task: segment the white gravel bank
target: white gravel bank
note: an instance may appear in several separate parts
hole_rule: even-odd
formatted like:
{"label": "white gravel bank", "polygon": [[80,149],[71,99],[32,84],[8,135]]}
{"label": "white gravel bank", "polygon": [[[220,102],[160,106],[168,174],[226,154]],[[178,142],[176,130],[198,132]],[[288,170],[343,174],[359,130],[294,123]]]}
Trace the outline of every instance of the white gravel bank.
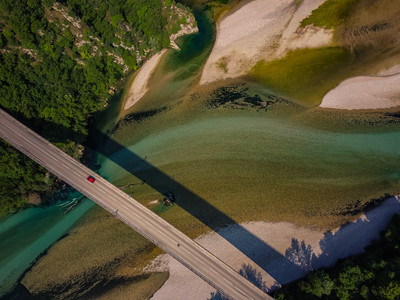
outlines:
{"label": "white gravel bank", "polygon": [[332,43],[332,31],[317,28],[310,26],[306,28],[298,28],[302,20],[326,0],[305,0],[298,8],[293,0],[255,0],[248,3],[219,22],[217,29],[216,41],[213,50],[204,67],[200,82],[203,84],[222,79],[238,77],[247,73],[260,59],[272,60],[283,55],[290,49],[319,47]]}
{"label": "white gravel bank", "polygon": [[124,106],[124,110],[126,110],[133,106],[137,102],[144,96],[148,89],[147,85],[151,75],[152,75],[161,59],[167,50],[168,49],[164,49],[153,56],[147,61],[145,63],[139,70],[132,84],[130,89],[126,100]]}
{"label": "white gravel bank", "polygon": [[351,78],[344,81],[335,88],[327,93],[324,97],[319,107],[327,108],[342,109],[350,110],[357,109],[374,109],[395,107],[400,105],[400,73],[398,73],[390,76],[380,77],[369,77],[363,76]]}
{"label": "white gravel bank", "polygon": [[[236,270],[240,270],[243,263],[250,264],[259,271],[270,290],[284,283],[290,282],[303,276],[310,270],[332,265],[338,259],[363,252],[365,246],[369,244],[371,240],[379,237],[379,231],[385,228],[393,215],[400,210],[400,197],[396,196],[386,200],[382,204],[363,215],[354,222],[325,234],[319,231],[306,228],[297,227],[289,223],[248,222],[241,225],[265,243],[263,245],[250,243],[237,232],[243,232],[238,225],[230,226],[219,231],[219,234],[212,232],[196,239],[196,241]],[[153,300],[185,299],[202,300],[209,298],[214,289],[169,256],[165,254],[158,257],[147,269],[152,271],[157,270],[169,270],[170,277],[158,292],[153,296]],[[250,256],[252,260],[220,236],[224,236],[235,244],[239,243],[242,250]],[[266,273],[273,274],[274,278]],[[252,261],[257,261],[257,265]]]}

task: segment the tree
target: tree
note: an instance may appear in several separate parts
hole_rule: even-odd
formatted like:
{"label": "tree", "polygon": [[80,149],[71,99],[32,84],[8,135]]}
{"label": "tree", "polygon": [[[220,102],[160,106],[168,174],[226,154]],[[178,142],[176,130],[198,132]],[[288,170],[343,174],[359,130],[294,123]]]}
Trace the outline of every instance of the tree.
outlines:
{"label": "tree", "polygon": [[374,295],[377,296],[381,297],[385,299],[390,299],[390,300],[394,299],[398,299],[400,296],[400,283],[397,281],[390,281],[384,285],[374,289],[373,292]]}
{"label": "tree", "polygon": [[312,294],[320,298],[324,295],[330,295],[334,287],[334,281],[332,281],[329,275],[323,269],[318,271],[312,272],[307,275],[306,280],[300,281],[299,286],[302,291],[306,293]]}

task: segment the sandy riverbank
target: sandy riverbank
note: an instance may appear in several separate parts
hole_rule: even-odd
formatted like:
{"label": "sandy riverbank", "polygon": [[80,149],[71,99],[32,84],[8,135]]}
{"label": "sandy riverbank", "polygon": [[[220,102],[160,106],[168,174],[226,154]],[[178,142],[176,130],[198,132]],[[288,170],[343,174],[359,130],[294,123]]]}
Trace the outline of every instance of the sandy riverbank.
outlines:
{"label": "sandy riverbank", "polygon": [[[240,270],[243,264],[250,264],[260,272],[270,291],[280,285],[302,277],[311,269],[316,269],[334,264],[337,259],[364,252],[364,247],[379,236],[379,232],[385,228],[393,215],[400,211],[400,197],[396,196],[385,200],[381,205],[362,215],[354,222],[326,233],[312,229],[298,227],[289,223],[250,222],[239,225],[233,225],[223,229],[217,233],[213,232],[197,238],[196,241],[236,270]],[[158,292],[153,296],[152,300],[173,299],[187,299],[189,294],[191,299],[208,299],[214,289],[168,255],[164,254],[158,257],[147,269],[152,270],[166,270],[170,271],[170,277]],[[241,225],[265,243],[257,246],[248,243],[237,233],[240,229]],[[235,243],[242,243],[243,251],[251,255],[251,260],[221,236],[224,236]]]}
{"label": "sandy riverbank", "polygon": [[400,106],[400,64],[388,70],[384,70],[377,74],[381,76],[361,76],[348,79],[339,84],[337,87],[327,93],[324,97],[319,107],[328,108],[351,110],[356,109],[371,109],[388,108]]}
{"label": "sandy riverbank", "polygon": [[[151,76],[155,70],[163,56],[166,53],[167,49],[163,49],[163,50],[151,57],[139,70],[131,86],[126,100],[124,106],[124,110],[131,108],[135,104],[145,95],[148,90],[148,83]],[[179,37],[195,33],[199,31],[193,14],[187,12],[181,8],[174,6],[174,8],[177,12],[176,13],[181,17],[186,17],[186,25],[182,24],[180,26],[180,30],[176,33],[169,36],[171,49],[180,50],[176,43],[176,41]]]}
{"label": "sandy riverbank", "polygon": [[163,49],[163,50],[156,54],[147,61],[145,63],[139,70],[131,86],[126,100],[124,106],[124,110],[127,110],[140,100],[144,96],[148,90],[148,82],[150,78],[164,54],[166,53],[167,49]]}
{"label": "sandy riverbank", "polygon": [[202,74],[200,84],[209,83],[217,80],[237,77],[248,73],[253,66],[262,59],[268,61],[281,57],[291,49],[320,47],[328,45],[332,42],[332,31],[313,27],[299,28],[300,22],[326,0],[304,0],[298,7],[293,0],[256,0],[248,3],[226,17],[218,23],[216,41],[211,54],[207,61]]}

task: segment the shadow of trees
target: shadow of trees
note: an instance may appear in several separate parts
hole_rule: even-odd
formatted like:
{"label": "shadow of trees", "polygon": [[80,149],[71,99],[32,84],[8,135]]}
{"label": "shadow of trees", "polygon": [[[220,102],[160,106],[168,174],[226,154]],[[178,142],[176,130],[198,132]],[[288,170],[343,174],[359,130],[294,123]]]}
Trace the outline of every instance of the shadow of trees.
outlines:
{"label": "shadow of trees", "polygon": [[[400,211],[400,199],[397,197],[392,197],[387,199],[379,206],[365,213],[365,217],[360,218],[354,222],[344,225],[337,232],[327,231],[324,236],[320,241],[319,246],[321,251],[319,255],[316,255],[311,245],[307,244],[303,241],[293,238],[291,242],[291,246],[285,251],[285,257],[293,263],[300,267],[304,271],[308,272],[317,269],[334,265],[339,259],[364,252],[366,246],[370,244],[372,240],[379,238],[380,231],[384,229],[390,221],[393,215]],[[290,281],[300,278],[294,276]]]}
{"label": "shadow of trees", "polygon": [[285,256],[291,261],[297,265],[301,266],[302,270],[309,271],[313,269],[313,263],[317,258],[313,251],[312,246],[308,244],[307,246],[304,240],[300,242],[296,238],[292,238],[291,245],[285,252]]}
{"label": "shadow of trees", "polygon": [[[380,232],[387,226],[394,214],[400,211],[400,197],[392,197],[387,199],[379,206],[365,213],[365,215],[354,222],[345,225],[335,232],[327,231],[319,242],[320,251],[316,253],[312,245],[306,243],[295,238],[292,239],[290,247],[285,252],[285,258],[298,267],[298,271],[294,272],[286,271],[282,265],[283,274],[278,278],[282,279],[272,286],[268,286],[263,282],[261,273],[250,265],[243,265],[239,273],[264,291],[268,293],[277,289],[282,284],[287,284],[303,277],[308,273],[306,282],[301,283],[301,289],[306,292],[311,291],[310,293],[319,298],[324,295],[329,295],[334,286],[333,282],[323,270],[309,273],[311,271],[333,266],[338,260],[364,252],[366,247],[374,240],[380,238]],[[344,282],[353,282],[355,277],[359,277],[364,274],[357,268],[352,266],[347,272],[351,278],[342,278]],[[222,295],[216,292],[211,294],[209,300],[214,300],[225,299]]]}
{"label": "shadow of trees", "polygon": [[285,286],[281,289],[273,294],[276,300],[291,299],[400,299],[400,275],[398,271],[400,268],[400,247],[399,243],[400,239],[400,214],[396,213],[391,219],[386,229],[380,232],[380,239],[374,241],[365,248],[365,252],[357,255],[352,255],[344,259],[339,260],[333,267],[319,269],[308,273],[306,277]]}
{"label": "shadow of trees", "polygon": [[[267,293],[267,286],[265,281],[263,281],[263,280],[261,272],[258,272],[256,268],[251,266],[250,264],[242,264],[242,268],[240,269],[239,274],[241,275],[252,283],[261,290],[266,293]],[[218,292],[212,292],[209,299],[207,300],[229,300],[229,299],[225,297]]]}

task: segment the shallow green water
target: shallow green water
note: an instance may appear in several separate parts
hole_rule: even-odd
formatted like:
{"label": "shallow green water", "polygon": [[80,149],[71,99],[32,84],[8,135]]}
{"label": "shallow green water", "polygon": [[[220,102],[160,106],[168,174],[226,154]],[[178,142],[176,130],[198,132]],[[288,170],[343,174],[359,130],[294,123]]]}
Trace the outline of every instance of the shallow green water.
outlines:
{"label": "shallow green water", "polygon": [[64,213],[67,206],[61,206],[81,195],[76,192],[69,196],[70,200],[65,201],[64,204],[58,204],[43,208],[30,208],[17,213],[1,220],[0,225],[0,296],[8,292],[15,284],[19,278],[38,256],[46,250],[55,242],[65,234],[68,229],[95,204],[89,200],[84,200],[67,214]]}
{"label": "shallow green water", "polygon": [[[309,216],[334,213],[334,211],[358,200],[363,201],[380,196],[387,192],[400,192],[400,131],[373,133],[367,129],[363,132],[353,133],[324,130],[296,124],[289,119],[273,118],[264,113],[221,111],[217,113],[212,111],[181,125],[168,128],[155,134],[151,134],[128,146],[129,151],[116,152],[103,163],[102,174],[111,178],[114,182],[136,180],[129,172],[118,165],[122,165],[133,173],[140,172],[143,165],[130,154],[136,154],[186,187],[227,214],[239,220],[252,220],[279,214],[283,218],[291,210],[290,215],[298,215]],[[140,192],[148,193],[141,188],[134,189],[133,194],[140,198]]]}

